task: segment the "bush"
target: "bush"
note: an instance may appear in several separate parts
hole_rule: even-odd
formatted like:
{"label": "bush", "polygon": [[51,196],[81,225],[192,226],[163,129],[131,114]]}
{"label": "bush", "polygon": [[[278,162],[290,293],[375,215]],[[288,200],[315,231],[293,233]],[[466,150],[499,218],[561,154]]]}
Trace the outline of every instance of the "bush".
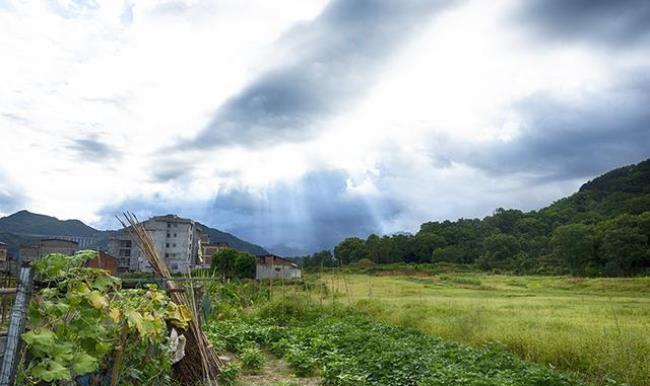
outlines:
{"label": "bush", "polygon": [[314,358],[305,351],[297,348],[293,348],[285,353],[285,358],[289,364],[289,366],[294,372],[297,376],[302,377],[308,377],[313,375],[315,371],[316,367],[316,362]]}
{"label": "bush", "polygon": [[371,260],[367,258],[362,258],[364,259],[359,260],[356,264],[359,268],[366,269],[374,267],[376,264]]}
{"label": "bush", "polygon": [[235,385],[237,378],[242,369],[236,364],[230,364],[221,369],[219,376],[219,381],[221,385],[226,386],[230,386]]}
{"label": "bush", "polygon": [[249,346],[244,349],[241,354],[240,358],[243,368],[244,369],[249,371],[256,372],[262,369],[265,362],[265,358],[263,353],[258,347],[254,346]]}

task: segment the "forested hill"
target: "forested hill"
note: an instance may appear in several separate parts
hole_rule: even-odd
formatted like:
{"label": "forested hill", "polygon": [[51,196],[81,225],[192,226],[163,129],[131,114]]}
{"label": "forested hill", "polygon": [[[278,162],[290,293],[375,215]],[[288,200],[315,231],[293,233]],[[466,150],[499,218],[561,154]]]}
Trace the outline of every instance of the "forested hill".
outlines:
{"label": "forested hill", "polygon": [[[650,159],[640,163],[613,170],[584,184],[575,194],[557,201],[544,209],[528,212],[512,209],[497,209],[492,215],[482,219],[461,219],[456,221],[430,222],[422,224],[416,235],[370,236],[366,240],[348,237],[334,249],[334,256],[346,264],[368,258],[376,263],[413,262],[446,262],[475,265],[484,270],[509,271],[519,273],[571,273],[577,275],[599,275],[620,276],[650,273]],[[332,263],[331,253],[324,251],[304,259],[307,266]]]}

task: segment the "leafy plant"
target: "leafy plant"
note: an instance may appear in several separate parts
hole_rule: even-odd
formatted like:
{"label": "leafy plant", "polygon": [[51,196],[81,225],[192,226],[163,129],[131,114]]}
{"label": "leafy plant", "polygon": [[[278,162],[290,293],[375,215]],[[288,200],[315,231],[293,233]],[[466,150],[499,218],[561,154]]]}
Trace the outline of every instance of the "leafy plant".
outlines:
{"label": "leafy plant", "polygon": [[240,356],[240,360],[242,364],[243,369],[248,370],[252,372],[256,372],[262,369],[264,365],[265,361],[265,357],[261,350],[257,347],[252,345],[245,348],[242,352]]}
{"label": "leafy plant", "polygon": [[236,364],[230,364],[221,369],[219,376],[219,381],[222,385],[227,386],[236,385],[236,380],[241,370],[240,366]]}
{"label": "leafy plant", "polygon": [[120,279],[111,276],[104,270],[85,267],[85,262],[97,256],[94,251],[83,251],[71,256],[52,254],[34,264],[38,279],[47,286],[35,295],[28,309],[28,326],[32,329],[22,336],[30,355],[25,367],[25,373],[28,381],[69,381],[80,375],[96,372],[100,369],[119,368],[121,363],[111,363],[113,356],[108,354],[119,349],[126,365],[121,373],[120,385],[163,384],[167,383],[171,369],[170,354],[165,348],[167,328],[166,322],[178,328],[186,328],[191,316],[188,310],[171,302],[165,294],[154,286],[143,289],[125,290],[120,289]]}

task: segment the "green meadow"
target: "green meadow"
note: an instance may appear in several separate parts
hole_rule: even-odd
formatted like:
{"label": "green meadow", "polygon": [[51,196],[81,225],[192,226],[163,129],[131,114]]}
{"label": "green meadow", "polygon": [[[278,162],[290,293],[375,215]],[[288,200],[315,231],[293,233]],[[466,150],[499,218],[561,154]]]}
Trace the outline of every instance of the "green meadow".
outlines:
{"label": "green meadow", "polygon": [[396,272],[380,272],[373,274],[338,273],[314,274],[329,290],[316,286],[315,296],[321,303],[336,302],[346,304],[391,324],[413,328],[430,335],[475,346],[491,345],[503,348],[528,361],[532,361],[563,370],[577,372],[591,382],[603,385],[612,379],[640,386],[650,386],[650,278],[578,278],[554,276],[511,276],[469,272],[406,276]]}

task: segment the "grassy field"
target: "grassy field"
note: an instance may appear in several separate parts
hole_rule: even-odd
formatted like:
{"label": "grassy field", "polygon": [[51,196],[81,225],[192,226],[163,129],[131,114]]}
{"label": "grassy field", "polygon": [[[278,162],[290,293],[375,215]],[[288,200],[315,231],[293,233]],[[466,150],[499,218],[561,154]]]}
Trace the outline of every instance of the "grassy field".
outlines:
{"label": "grassy field", "polygon": [[494,342],[524,359],[582,373],[593,383],[604,384],[611,378],[638,386],[650,386],[650,278],[600,278],[588,279],[565,277],[509,276],[478,273],[448,273],[436,275],[402,276],[398,273],[380,272],[381,276],[360,274],[324,274],[321,278],[333,292],[315,290],[322,302],[348,303],[356,308],[392,324],[415,328],[428,334],[476,346]]}

